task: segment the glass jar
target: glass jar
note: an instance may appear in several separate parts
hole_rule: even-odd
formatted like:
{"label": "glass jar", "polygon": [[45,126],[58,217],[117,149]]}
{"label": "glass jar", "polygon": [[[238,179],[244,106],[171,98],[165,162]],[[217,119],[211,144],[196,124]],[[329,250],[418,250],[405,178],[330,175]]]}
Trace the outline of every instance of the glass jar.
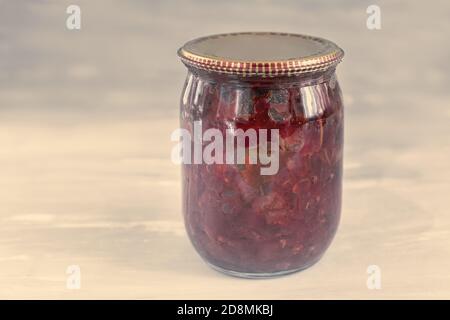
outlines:
{"label": "glass jar", "polygon": [[181,98],[181,127],[184,133],[182,146],[183,208],[185,224],[190,239],[200,256],[213,268],[228,274],[244,277],[268,277],[290,273],[307,268],[319,260],[333,239],[339,222],[341,205],[343,148],[343,108],[341,92],[335,74],[335,68],[343,56],[343,51],[332,42],[319,38],[295,34],[273,33],[232,33],[199,38],[185,44],[177,53],[189,70]]}

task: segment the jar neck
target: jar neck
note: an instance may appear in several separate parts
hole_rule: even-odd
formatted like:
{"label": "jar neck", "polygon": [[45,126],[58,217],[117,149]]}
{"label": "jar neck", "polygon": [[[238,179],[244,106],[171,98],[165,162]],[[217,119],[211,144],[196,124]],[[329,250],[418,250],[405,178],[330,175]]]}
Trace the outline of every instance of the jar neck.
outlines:
{"label": "jar neck", "polygon": [[247,76],[245,77],[240,75],[220,73],[212,71],[208,71],[190,66],[187,66],[189,72],[201,78],[205,81],[213,83],[220,83],[239,84],[241,87],[246,85],[251,86],[257,85],[261,87],[286,86],[300,86],[302,87],[315,85],[329,81],[335,75],[335,68],[330,68],[323,71],[318,71],[296,75],[286,76],[263,77],[257,76]]}

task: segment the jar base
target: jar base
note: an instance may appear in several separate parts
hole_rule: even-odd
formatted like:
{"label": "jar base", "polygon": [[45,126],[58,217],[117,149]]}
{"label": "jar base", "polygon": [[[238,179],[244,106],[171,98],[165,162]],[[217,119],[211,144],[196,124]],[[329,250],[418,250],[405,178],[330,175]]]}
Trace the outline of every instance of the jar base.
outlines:
{"label": "jar base", "polygon": [[240,278],[253,279],[266,279],[279,277],[291,274],[302,271],[310,267],[320,260],[321,256],[318,259],[310,263],[299,268],[280,271],[274,272],[260,273],[242,272],[225,269],[205,261],[211,268],[221,273],[231,276]]}

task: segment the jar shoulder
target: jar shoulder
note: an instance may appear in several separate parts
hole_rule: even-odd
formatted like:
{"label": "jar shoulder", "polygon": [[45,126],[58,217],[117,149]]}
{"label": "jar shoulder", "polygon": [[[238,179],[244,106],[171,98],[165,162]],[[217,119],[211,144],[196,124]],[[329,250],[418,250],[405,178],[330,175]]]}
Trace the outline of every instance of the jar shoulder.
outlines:
{"label": "jar shoulder", "polygon": [[266,120],[266,125],[288,122],[297,122],[301,123],[320,118],[325,118],[335,113],[342,113],[343,104],[340,86],[334,73],[327,77],[305,85],[305,81],[255,81],[247,82],[214,80],[189,72],[186,79],[182,93],[180,103],[181,119],[199,120],[204,118],[228,121],[251,122]]}

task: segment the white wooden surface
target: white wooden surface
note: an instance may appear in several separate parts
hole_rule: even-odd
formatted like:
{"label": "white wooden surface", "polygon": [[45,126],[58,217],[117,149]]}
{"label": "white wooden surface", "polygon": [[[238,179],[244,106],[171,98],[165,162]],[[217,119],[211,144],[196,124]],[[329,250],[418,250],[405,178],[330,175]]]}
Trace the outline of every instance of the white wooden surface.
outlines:
{"label": "white wooden surface", "polygon": [[[450,173],[448,59],[450,48],[444,30],[449,30],[448,2],[436,1],[431,8],[420,2],[381,1],[382,30],[370,31],[366,28],[366,9],[369,4],[352,2],[346,4],[288,1],[282,6],[268,1],[258,2],[258,13],[250,17],[251,3],[165,2],[78,1],[82,9],[82,31],[72,32],[64,29],[65,9],[69,1],[30,2],[26,1],[0,2],[0,298],[251,298],[277,299],[366,298],[450,298]],[[185,71],[174,52],[185,40],[205,34],[241,30],[271,30],[309,33],[332,39],[346,50],[347,56],[338,71],[346,102],[346,140],[343,218],[335,240],[323,259],[311,269],[290,276],[268,280],[244,280],[227,277],[208,268],[195,253],[185,235],[180,209],[180,168],[170,162],[170,134],[177,126],[178,101]],[[366,285],[368,265],[378,265],[381,269],[381,290],[369,290]],[[81,269],[81,289],[68,290],[66,268],[77,264]]]}

